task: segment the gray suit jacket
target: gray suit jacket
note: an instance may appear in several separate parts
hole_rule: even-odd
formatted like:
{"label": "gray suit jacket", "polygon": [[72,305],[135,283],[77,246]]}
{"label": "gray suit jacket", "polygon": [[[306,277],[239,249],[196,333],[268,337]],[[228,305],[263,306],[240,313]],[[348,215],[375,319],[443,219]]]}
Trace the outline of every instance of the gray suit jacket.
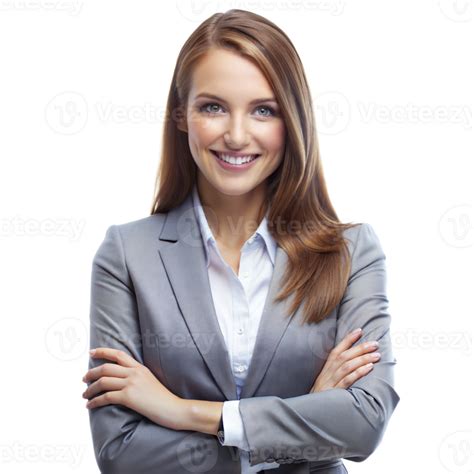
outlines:
{"label": "gray suit jacket", "polygon": [[[276,461],[281,467],[266,471],[275,474],[317,472],[321,474],[347,473],[341,459],[364,461],[378,446],[399,398],[394,388],[394,367],[396,363],[390,341],[390,317],[386,292],[385,256],[373,228],[364,223],[346,231],[352,258],[352,270],[345,294],[339,304],[326,319],[319,323],[302,325],[302,305],[291,320],[284,317],[292,299],[274,305],[272,301],[281,287],[287,255],[278,245],[273,275],[239,407],[251,452],[251,465]],[[182,398],[218,401],[238,399],[229,356],[215,313],[205,261],[205,253],[190,194],[183,203],[166,214],[157,214],[124,224],[110,226],[93,260],[92,270],[90,318],[90,347],[113,347],[124,351],[149,368],[168,389]],[[96,459],[103,474],[195,473],[240,474],[240,460],[237,447],[221,446],[216,437],[204,433],[168,429],[121,405],[108,405],[89,410],[90,423]],[[332,348],[350,331],[360,326],[364,333],[359,341],[379,340],[381,357],[372,370],[347,389],[334,389],[316,393],[309,393]],[[100,359],[89,359],[89,368],[111,361]]]}

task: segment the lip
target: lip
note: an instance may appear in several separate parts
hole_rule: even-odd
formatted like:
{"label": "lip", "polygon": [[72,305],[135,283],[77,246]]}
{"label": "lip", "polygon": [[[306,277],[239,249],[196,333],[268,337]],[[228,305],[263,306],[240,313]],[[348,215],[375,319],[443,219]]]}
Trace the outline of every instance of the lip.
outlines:
{"label": "lip", "polygon": [[217,153],[224,154],[234,157],[245,157],[251,155],[251,156],[255,155],[259,155],[259,153],[241,152],[236,152],[222,151],[210,149],[211,152]]}
{"label": "lip", "polygon": [[[236,172],[243,171],[244,171],[248,169],[254,165],[254,163],[260,159],[261,155],[258,155],[258,157],[248,163],[240,165],[235,165],[228,163],[224,161],[219,158],[216,151],[214,150],[210,150],[212,155],[214,156],[217,162],[223,169]],[[248,154],[244,155],[242,156],[248,156]]]}

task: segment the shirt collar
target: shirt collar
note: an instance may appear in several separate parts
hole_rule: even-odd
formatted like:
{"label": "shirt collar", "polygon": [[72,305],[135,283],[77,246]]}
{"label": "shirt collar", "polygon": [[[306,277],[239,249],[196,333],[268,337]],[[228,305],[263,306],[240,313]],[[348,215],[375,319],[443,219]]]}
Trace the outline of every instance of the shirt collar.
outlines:
{"label": "shirt collar", "polygon": [[[192,190],[193,205],[202,236],[206,253],[206,265],[209,266],[209,247],[210,243],[215,243],[215,239],[211,230],[208,224],[207,219],[203,210],[196,183],[195,183]],[[267,210],[255,233],[261,237],[265,243],[269,255],[273,265],[275,264],[277,243],[271,234],[268,228],[268,215],[269,211]]]}

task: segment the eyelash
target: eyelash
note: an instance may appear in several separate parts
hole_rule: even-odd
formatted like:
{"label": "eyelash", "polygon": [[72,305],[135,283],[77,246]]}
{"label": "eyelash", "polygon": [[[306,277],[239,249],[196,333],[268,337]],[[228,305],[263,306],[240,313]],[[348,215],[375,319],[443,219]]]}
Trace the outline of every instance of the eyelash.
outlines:
{"label": "eyelash", "polygon": [[[204,110],[210,105],[216,105],[221,106],[217,103],[213,102],[208,102],[199,107],[199,111],[205,113],[209,115],[214,115],[217,113],[213,112],[211,112]],[[260,108],[265,108],[270,111],[271,115],[266,115],[260,116],[265,118],[267,117],[276,116],[277,112],[273,108],[269,106],[264,106],[262,105],[257,107],[257,109]]]}

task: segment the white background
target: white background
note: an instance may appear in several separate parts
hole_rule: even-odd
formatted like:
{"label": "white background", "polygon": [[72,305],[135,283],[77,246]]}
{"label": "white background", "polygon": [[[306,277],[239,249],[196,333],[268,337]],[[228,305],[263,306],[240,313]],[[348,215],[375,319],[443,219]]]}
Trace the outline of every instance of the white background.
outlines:
{"label": "white background", "polygon": [[0,471],[11,473],[97,473],[81,379],[87,370],[91,260],[109,226],[149,216],[161,143],[162,119],[176,58],[186,38],[209,15],[232,8],[250,9],[271,19],[289,35],[301,56],[315,101],[320,148],[330,196],[341,221],[368,222],[373,226],[386,253],[394,351],[397,359],[396,388],[401,398],[379,448],[363,463],[344,462],[350,473],[472,473],[471,407],[472,349],[473,232],[472,65],[472,1],[264,1],[235,2],[82,1],[2,1],[0,9],[1,88],[0,93],[0,242],[2,386],[1,392]]}

